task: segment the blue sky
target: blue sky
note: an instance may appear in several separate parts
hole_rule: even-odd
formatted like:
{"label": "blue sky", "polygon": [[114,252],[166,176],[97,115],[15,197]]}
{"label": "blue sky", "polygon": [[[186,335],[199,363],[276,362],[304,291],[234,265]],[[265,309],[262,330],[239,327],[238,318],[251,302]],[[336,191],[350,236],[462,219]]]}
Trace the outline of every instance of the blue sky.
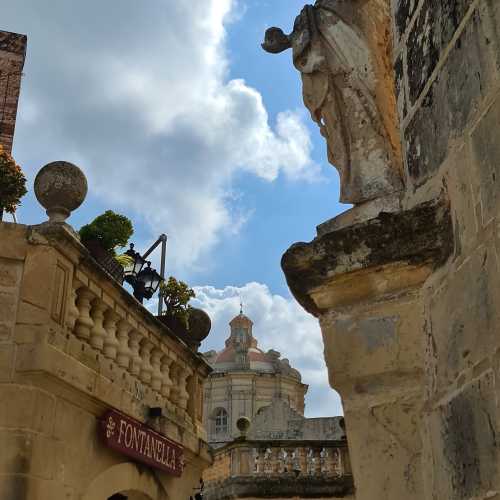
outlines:
{"label": "blue sky", "polygon": [[[312,416],[338,414],[341,410],[338,398],[327,386],[320,331],[315,319],[304,313],[291,297],[279,265],[282,253],[294,242],[312,240],[317,225],[347,208],[338,202],[338,174],[327,162],[325,144],[302,102],[300,76],[292,64],[290,52],[272,56],[259,48],[266,28],[275,24],[289,32],[304,2],[292,0],[152,0],[146,4],[127,0],[103,4],[97,0],[76,4],[62,0],[19,0],[2,5],[2,29],[28,34],[29,41],[14,150],[15,159],[24,167],[31,187],[36,171],[47,162],[61,158],[78,164],[89,178],[90,192],[85,204],[70,218],[75,229],[109,208],[131,217],[137,230],[132,240],[145,249],[161,231],[169,235],[167,271],[197,287],[198,303],[211,314],[215,328],[203,348],[220,349],[228,333],[227,322],[237,313],[240,295],[247,313],[255,322],[254,332],[263,348],[278,348],[303,374],[305,382],[311,386],[307,413]],[[40,223],[45,217],[30,191],[17,215],[21,223]]]}

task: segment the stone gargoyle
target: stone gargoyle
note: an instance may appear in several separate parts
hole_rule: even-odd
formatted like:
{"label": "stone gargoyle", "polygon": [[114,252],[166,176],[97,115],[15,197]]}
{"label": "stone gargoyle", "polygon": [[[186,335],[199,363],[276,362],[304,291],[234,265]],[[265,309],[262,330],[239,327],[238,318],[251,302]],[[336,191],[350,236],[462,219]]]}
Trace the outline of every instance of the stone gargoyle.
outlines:
{"label": "stone gargoyle", "polygon": [[263,47],[267,52],[276,53],[292,48],[294,65],[302,75],[304,102],[327,142],[329,162],[339,170],[341,186],[340,202],[358,204],[394,193],[402,189],[401,172],[401,154],[396,118],[392,71],[388,54],[374,54],[390,37],[390,28],[385,29],[378,10],[373,20],[368,21],[367,0],[319,0],[313,5],[306,5],[296,19],[292,33],[287,35],[279,28],[271,28],[266,31]]}

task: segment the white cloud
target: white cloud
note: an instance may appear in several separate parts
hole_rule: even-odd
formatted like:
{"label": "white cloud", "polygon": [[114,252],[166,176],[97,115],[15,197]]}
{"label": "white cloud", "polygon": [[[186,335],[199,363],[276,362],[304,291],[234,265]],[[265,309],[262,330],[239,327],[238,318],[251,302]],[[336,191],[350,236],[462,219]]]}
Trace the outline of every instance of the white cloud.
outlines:
{"label": "white cloud", "polygon": [[206,286],[195,288],[197,298],[194,304],[207,312],[212,319],[212,332],[203,345],[203,350],[221,350],[229,333],[228,323],[239,312],[240,298],[244,301],[244,313],[254,321],[254,334],[263,350],[274,349],[290,360],[291,364],[302,373],[303,381],[310,386],[306,402],[306,416],[329,416],[342,414],[342,410],[339,396],[330,388],[327,378],[327,372],[323,354],[323,346],[320,328],[317,320],[308,314],[292,299],[272,294],[266,285],[254,282],[240,287],[229,286],[222,289]]}
{"label": "white cloud", "polygon": [[169,259],[172,266],[190,268],[212,249],[224,233],[242,225],[252,210],[228,196],[235,173],[246,171],[266,181],[274,181],[280,174],[292,180],[312,180],[319,176],[319,168],[311,159],[311,140],[299,113],[285,110],[277,116],[276,124],[271,123],[260,94],[240,79],[228,80],[228,59],[226,55],[226,24],[241,15],[234,0],[158,0],[145,3],[134,0],[122,0],[118,9],[115,3],[92,0],[85,2],[18,0],[2,6],[2,23],[10,29],[29,33],[29,46],[16,140],[16,158],[32,173],[47,161],[62,159],[78,162],[88,175],[91,189],[111,208],[142,215],[153,233],[168,232],[170,239]]}

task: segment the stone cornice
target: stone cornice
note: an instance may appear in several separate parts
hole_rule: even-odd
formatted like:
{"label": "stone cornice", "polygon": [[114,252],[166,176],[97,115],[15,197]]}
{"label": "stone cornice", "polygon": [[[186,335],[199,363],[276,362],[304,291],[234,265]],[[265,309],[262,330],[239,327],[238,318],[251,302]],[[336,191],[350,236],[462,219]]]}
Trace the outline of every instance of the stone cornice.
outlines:
{"label": "stone cornice", "polygon": [[[390,213],[383,212],[373,219],[324,234],[307,243],[297,243],[291,246],[282,257],[281,264],[291,291],[300,304],[313,315],[317,316],[330,307],[337,305],[346,305],[352,301],[359,300],[359,295],[367,297],[374,291],[390,293],[409,285],[417,285],[425,280],[434,269],[442,265],[453,252],[453,231],[448,201],[441,197],[435,200],[418,205],[408,210]],[[403,271],[405,276],[401,279]]]}

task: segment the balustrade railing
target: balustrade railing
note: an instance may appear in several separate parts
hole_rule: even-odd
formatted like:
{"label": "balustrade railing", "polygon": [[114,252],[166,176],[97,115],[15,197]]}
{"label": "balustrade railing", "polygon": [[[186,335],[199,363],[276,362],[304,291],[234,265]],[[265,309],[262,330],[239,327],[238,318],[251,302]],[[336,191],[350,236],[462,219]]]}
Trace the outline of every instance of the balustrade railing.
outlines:
{"label": "balustrade railing", "polygon": [[201,426],[202,415],[195,414],[199,406],[195,400],[201,395],[187,389],[189,384],[193,387],[201,386],[201,382],[192,383],[197,374],[195,364],[186,352],[188,348],[164,331],[163,325],[156,325],[150,316],[139,304],[135,305],[132,297],[124,297],[124,290],[116,291],[116,296],[109,293],[114,291],[101,279],[101,281],[88,270],[77,269],[74,273],[74,277],[71,289],[66,292],[67,299],[65,322],[61,330],[53,332],[50,342],[95,369],[115,374],[113,382],[120,383],[126,378],[131,393],[146,404],[164,407],[167,413],[187,426]]}
{"label": "balustrade railing", "polygon": [[250,485],[254,477],[257,484],[263,485],[262,481],[274,482],[279,478],[280,487],[288,488],[295,484],[304,483],[311,479],[316,486],[323,484],[352,484],[352,476],[347,445],[345,442],[330,442],[289,440],[263,441],[235,441],[221,448],[214,450],[214,464],[205,474],[207,488],[211,491],[215,491],[229,480],[240,480]]}
{"label": "balustrade railing", "polygon": [[346,449],[338,447],[317,445],[295,446],[288,444],[281,446],[275,446],[271,444],[265,446],[259,445],[252,445],[250,453],[243,454],[241,448],[232,450],[242,456],[247,455],[251,461],[251,466],[247,468],[243,464],[241,460],[233,461],[237,466],[233,468],[232,475],[238,475],[244,470],[249,470],[251,475],[258,476],[266,476],[280,474],[292,474],[306,476],[324,476],[339,477],[350,472],[350,468],[346,466]]}

